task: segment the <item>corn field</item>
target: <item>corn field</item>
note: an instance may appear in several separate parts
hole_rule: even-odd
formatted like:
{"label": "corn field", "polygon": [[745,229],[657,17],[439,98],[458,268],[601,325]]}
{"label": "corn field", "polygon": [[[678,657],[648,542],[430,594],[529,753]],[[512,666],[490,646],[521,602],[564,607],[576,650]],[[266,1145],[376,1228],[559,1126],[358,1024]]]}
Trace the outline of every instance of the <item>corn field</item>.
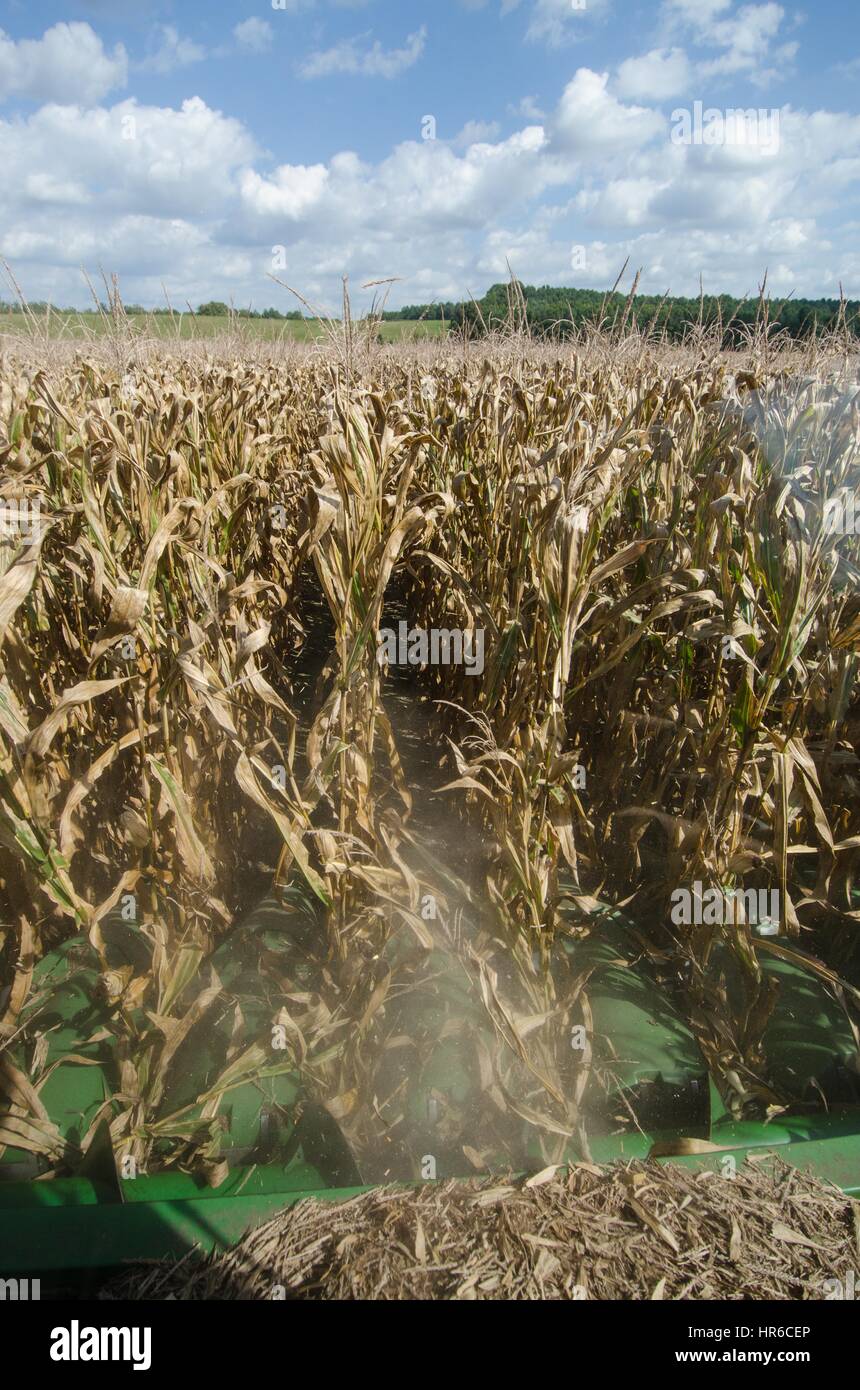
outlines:
{"label": "corn field", "polygon": [[[851,1017],[857,1017],[858,953],[860,541],[832,527],[832,498],[854,493],[860,466],[860,405],[854,361],[771,350],[767,341],[732,359],[695,342],[669,353],[641,344],[539,346],[514,333],[491,343],[385,349],[350,338],[324,351],[171,346],[10,344],[0,359],[0,503],[40,519],[31,535],[7,526],[0,542],[0,1143],[34,1154],[43,1172],[76,1171],[105,1120],[115,1152],[220,1179],[224,1111],[238,1085],[283,1073],[298,1077],[297,1105],[318,1104],[339,1124],[373,1178],[418,1174],[422,1138],[405,1096],[438,1044],[472,1051],[482,1087],[479,1113],[447,1112],[445,1140],[480,1172],[495,1162],[589,1154],[589,1095],[601,1082],[591,1052],[570,1049],[571,1028],[589,1024],[588,970],[578,952],[622,909],[704,1051],[735,1114],[769,1114],[792,1100],[773,1086],[762,1038],[776,999],[760,959],[804,949]],[[95,968],[88,1065],[108,1041],[120,1063],[116,1088],[73,1148],[63,1143],[38,1094],[51,1067],[45,1038],[53,1023],[38,962],[62,943]],[[378,633],[399,624],[483,636],[482,672],[450,663],[395,669],[378,658]],[[672,893],[694,882],[715,890],[778,890],[778,933],[760,937],[745,919],[676,925]],[[189,1091],[187,1063],[224,1026],[229,1043],[202,1091]],[[224,942],[263,903],[271,925],[225,956]],[[712,962],[728,951],[743,982],[738,1006]],[[136,948],[120,957],[110,944],[118,920],[133,926]],[[11,1059],[23,1039],[30,1071]],[[490,1047],[475,1019],[492,1022]]]}

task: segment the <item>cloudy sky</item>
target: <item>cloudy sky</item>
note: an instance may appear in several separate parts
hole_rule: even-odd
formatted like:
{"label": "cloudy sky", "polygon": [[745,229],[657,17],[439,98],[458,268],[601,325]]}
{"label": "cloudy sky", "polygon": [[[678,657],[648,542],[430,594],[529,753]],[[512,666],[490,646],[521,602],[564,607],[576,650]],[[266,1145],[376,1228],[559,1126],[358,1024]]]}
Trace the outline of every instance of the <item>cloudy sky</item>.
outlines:
{"label": "cloudy sky", "polygon": [[[775,294],[860,294],[860,7],[857,0],[807,0],[805,5],[708,0],[304,0],[81,0],[0,0],[0,248],[30,298],[84,306],[88,297],[81,270],[118,272],[126,301],[162,303],[162,281],[175,303],[232,298],[236,305],[296,307],[266,275],[273,269],[318,304],[335,306],[341,273],[353,283],[397,275],[390,305],[480,295],[511,267],[527,283],[606,287],[629,255],[646,291],[696,293],[700,273],[709,292],[753,293],[765,267]],[[763,113],[735,126],[705,114],[738,108]]]}

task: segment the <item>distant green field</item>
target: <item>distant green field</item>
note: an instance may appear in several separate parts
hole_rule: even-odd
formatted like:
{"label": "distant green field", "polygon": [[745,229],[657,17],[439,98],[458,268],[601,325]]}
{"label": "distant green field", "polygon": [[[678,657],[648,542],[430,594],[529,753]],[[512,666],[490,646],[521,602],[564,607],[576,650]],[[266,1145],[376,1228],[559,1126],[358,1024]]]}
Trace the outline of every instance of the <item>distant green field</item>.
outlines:
{"label": "distant green field", "polygon": [[[128,319],[138,332],[147,336],[169,337],[179,335],[184,340],[201,339],[224,335],[231,331],[231,323],[227,317],[178,315],[172,320],[166,315],[145,316],[135,314]],[[283,320],[235,318],[232,331],[253,340],[280,340],[314,341],[323,337],[324,329],[319,319]],[[106,324],[99,314],[84,311],[79,313],[59,313],[51,315],[52,336],[78,339],[103,335]],[[385,342],[397,342],[440,337],[443,326],[440,320],[412,321],[384,321],[378,329]],[[0,334],[27,332],[27,320],[22,313],[0,314]],[[43,324],[44,318],[40,314],[38,321]]]}

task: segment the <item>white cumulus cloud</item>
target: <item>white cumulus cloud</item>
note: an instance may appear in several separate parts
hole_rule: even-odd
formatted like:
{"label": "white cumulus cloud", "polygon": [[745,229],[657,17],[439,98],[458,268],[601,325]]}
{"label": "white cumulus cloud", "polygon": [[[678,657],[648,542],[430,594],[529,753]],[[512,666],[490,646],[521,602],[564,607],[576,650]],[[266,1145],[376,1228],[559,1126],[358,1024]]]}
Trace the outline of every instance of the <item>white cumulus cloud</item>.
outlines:
{"label": "white cumulus cloud", "polygon": [[619,66],[615,86],[618,93],[623,97],[655,101],[676,96],[688,90],[692,74],[691,66],[684,50],[678,47],[667,49],[654,49],[643,55],[626,59]]}
{"label": "white cumulus cloud", "polygon": [[286,278],[314,301],[335,307],[342,272],[355,284],[386,275],[401,276],[392,304],[477,294],[506,273],[505,262],[531,282],[606,287],[629,254],[632,266],[643,266],[643,289],[694,294],[702,270],[709,290],[744,293],[771,267],[774,289],[814,295],[837,292],[840,277],[848,297],[860,297],[860,260],[854,228],[841,212],[860,186],[860,115],[780,108],[780,147],[766,160],[755,149],[673,144],[666,113],[643,97],[625,100],[602,73],[582,67],[567,83],[544,117],[503,135],[476,120],[454,140],[405,140],[372,162],[347,149],[312,163],[277,161],[258,147],[245,126],[192,97],[176,109],[125,100],[108,107],[49,104],[30,114],[0,119],[5,178],[17,195],[0,203],[0,247],[30,297],[84,303],[79,266],[117,271],[127,299],[157,303],[163,279],[177,303],[216,298],[261,306],[282,302],[268,278],[274,246],[286,248]]}
{"label": "white cumulus cloud", "polygon": [[409,35],[403,48],[385,50],[378,40],[368,47],[362,47],[362,40],[358,38],[347,40],[328,49],[312,53],[302,64],[299,70],[302,77],[309,79],[342,74],[389,78],[395,77],[415,64],[423,53],[427,35],[426,26]]}
{"label": "white cumulus cloud", "polygon": [[164,75],[178,69],[204,60],[207,56],[206,51],[202,46],[184,36],[172,25],[163,25],[159,31],[159,42],[157,47],[141,64],[142,68]]}
{"label": "white cumulus cloud", "polygon": [[267,21],[254,16],[234,26],[233,32],[234,37],[242,49],[252,53],[262,53],[268,50],[271,46],[273,38],[273,30],[271,24]]}
{"label": "white cumulus cloud", "polygon": [[15,98],[91,105],[102,99],[109,91],[126,86],[128,65],[126,52],[122,44],[117,44],[112,53],[107,52],[101,40],[88,24],[80,22],[54,24],[41,38],[13,40],[0,29],[0,102]]}

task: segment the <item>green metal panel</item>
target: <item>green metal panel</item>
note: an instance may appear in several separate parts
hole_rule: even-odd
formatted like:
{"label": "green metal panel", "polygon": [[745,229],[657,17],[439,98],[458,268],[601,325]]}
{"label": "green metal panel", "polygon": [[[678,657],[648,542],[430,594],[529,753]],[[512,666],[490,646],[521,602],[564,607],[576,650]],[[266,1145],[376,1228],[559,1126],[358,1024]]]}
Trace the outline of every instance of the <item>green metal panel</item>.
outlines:
{"label": "green metal panel", "polygon": [[857,1071],[857,1046],[849,1020],[828,986],[813,972],[763,952],[759,957],[764,973],[779,983],[780,991],[778,1003],[765,1034],[765,1046],[774,1084],[789,1093],[804,1096],[823,1094],[830,1103],[860,1100],[860,1076]]}
{"label": "green metal panel", "polygon": [[[312,1170],[305,1172],[306,1188],[278,1191],[278,1184],[288,1180],[283,1170],[261,1170],[245,1184],[231,1182],[228,1190],[200,1191],[183,1178],[152,1179],[133,1202],[100,1201],[98,1190],[78,1179],[74,1195],[68,1187],[60,1194],[53,1190],[61,1182],[30,1185],[27,1203],[2,1205],[2,1264],[0,1276],[43,1276],[56,1271],[105,1268],[133,1260],[179,1256],[194,1248],[204,1251],[228,1247],[249,1230],[305,1197],[342,1201],[371,1189],[366,1187],[314,1188]],[[749,1157],[772,1153],[796,1168],[812,1168],[820,1179],[832,1182],[851,1195],[860,1196],[860,1141],[854,1116],[835,1116],[828,1125],[759,1126],[759,1132],[716,1152],[694,1156],[660,1157],[658,1161],[723,1172],[728,1157],[740,1165]],[[595,1141],[594,1159],[599,1162],[648,1158],[649,1139],[635,1134],[621,1138]],[[289,1182],[296,1182],[299,1173],[290,1172]]]}
{"label": "green metal panel", "polygon": [[620,1085],[630,1087],[659,1077],[668,1085],[686,1085],[691,1078],[704,1077],[707,1071],[694,1037],[666,995],[653,980],[629,932],[614,922],[596,936],[582,941],[563,940],[564,949],[571,955],[577,970],[592,969],[586,988],[595,1024],[595,1059],[611,1067]]}
{"label": "green metal panel", "polygon": [[[641,954],[635,933],[618,913],[611,913],[591,938],[558,937],[571,976],[589,972],[587,992],[594,1020],[593,1071],[603,1084],[586,1092],[590,1152],[597,1162],[647,1157],[654,1146],[710,1135],[718,1151],[666,1160],[719,1169],[724,1160],[770,1150],[855,1194],[860,1192],[860,1107],[840,1103],[852,1099],[853,1037],[836,999],[812,972],[762,953],[762,968],[779,981],[780,995],[764,1041],[773,1076],[796,1094],[818,1095],[817,1109],[809,1104],[768,1124],[733,1120],[720,1101],[695,1040]],[[228,1092],[221,1107],[228,1124],[223,1147],[232,1167],[217,1189],[175,1168],[120,1182],[107,1132],[97,1138],[73,1175],[42,1181],[16,1181],[16,1162],[33,1165],[27,1154],[7,1149],[0,1157],[0,1275],[109,1267],[125,1261],[221,1247],[304,1196],[341,1198],[362,1190],[360,1175],[337,1124],[302,1093],[300,1078],[275,1065],[255,1083]],[[387,1005],[405,1043],[387,1059],[391,1095],[402,1093],[403,1116],[416,1153],[431,1152],[438,1158],[437,1177],[473,1175],[461,1147],[472,1135],[478,1107],[486,1104],[480,1074],[480,1050],[491,1037],[489,1021],[463,963],[443,952],[424,953],[403,941],[392,946],[404,985]],[[310,948],[317,925],[314,907],[297,891],[286,902],[268,899],[220,945],[212,958],[228,996],[194,1028],[176,1056],[163,1110],[192,1104],[223,1066],[238,1001],[245,1021],[245,1042],[269,1043],[271,1024],[283,1000],[282,979],[315,987]],[[119,1083],[109,1044],[85,1042],[107,1020],[93,955],[86,943],[72,942],[51,953],[37,968],[38,1029],[47,1033],[51,1073],[40,1094],[72,1152],[98,1108]],[[105,925],[113,966],[130,960],[145,969],[148,943],[134,928],[115,920]],[[519,1121],[509,1131],[498,1122],[498,1168],[529,1164],[528,1127]],[[622,1091],[647,1118],[643,1132],[609,1133],[609,1121]],[[730,958],[716,958],[713,969],[726,971],[728,989],[740,990]],[[812,1079],[831,1101],[829,1110],[822,1105]],[[95,1066],[69,1061],[72,1052]]]}

